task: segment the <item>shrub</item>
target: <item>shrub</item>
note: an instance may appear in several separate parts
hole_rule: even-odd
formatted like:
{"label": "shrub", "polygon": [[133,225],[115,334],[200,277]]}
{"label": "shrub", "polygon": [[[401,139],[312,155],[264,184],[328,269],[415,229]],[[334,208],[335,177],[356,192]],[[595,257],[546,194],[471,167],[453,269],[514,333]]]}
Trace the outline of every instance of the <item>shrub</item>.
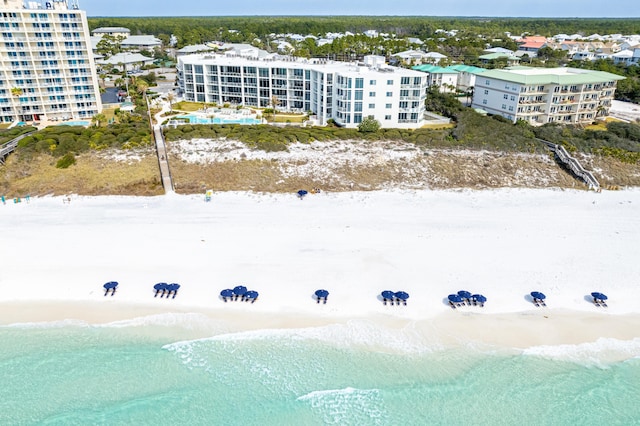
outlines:
{"label": "shrub", "polygon": [[56,164],[56,168],[63,169],[65,169],[76,163],[76,159],[73,153],[69,152],[62,157],[58,160]]}
{"label": "shrub", "polygon": [[380,128],[380,123],[372,117],[367,117],[362,120],[362,122],[358,124],[358,131],[362,133],[366,133],[377,132]]}

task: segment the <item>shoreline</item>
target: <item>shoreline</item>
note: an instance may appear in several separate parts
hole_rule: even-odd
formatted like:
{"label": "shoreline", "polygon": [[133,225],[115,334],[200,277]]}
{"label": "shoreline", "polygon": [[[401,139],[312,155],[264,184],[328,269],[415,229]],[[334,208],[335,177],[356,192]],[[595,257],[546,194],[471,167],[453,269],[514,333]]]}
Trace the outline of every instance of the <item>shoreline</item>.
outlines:
{"label": "shoreline", "polygon": [[[174,341],[184,341],[224,337],[257,338],[263,335],[293,335],[324,340],[328,343],[352,345],[378,352],[395,352],[407,354],[470,347],[492,351],[513,351],[518,352],[551,348],[587,346],[586,352],[613,351],[605,356],[608,361],[618,361],[640,357],[640,313],[626,314],[609,314],[605,312],[587,312],[556,309],[535,310],[505,313],[443,312],[428,318],[418,319],[404,318],[382,313],[366,316],[326,316],[305,312],[285,312],[275,315],[271,313],[178,306],[172,309],[129,303],[101,303],[97,301],[24,301],[0,303],[1,318],[0,328],[56,328],[64,326],[135,329]],[[364,332],[362,336],[351,335],[350,327]],[[375,334],[377,339],[369,340],[366,334]],[[605,346],[599,349],[597,344],[605,339]],[[335,338],[331,335],[336,331],[343,336]]]}
{"label": "shoreline", "polygon": [[[341,330],[359,345],[400,349],[407,340],[412,348],[482,345],[523,349],[544,345],[579,345],[610,338],[628,342],[640,338],[640,288],[633,285],[640,271],[631,249],[640,237],[640,190],[594,193],[579,191],[514,189],[483,191],[390,191],[310,194],[303,201],[290,194],[215,193],[208,204],[201,196],[172,195],[164,197],[78,197],[66,204],[61,197],[32,198],[29,203],[0,207],[0,259],[0,324],[41,323],[71,319],[93,325],[168,324],[174,339],[264,330]],[[469,306],[453,310],[445,303],[447,295],[463,289],[484,294],[488,299],[484,308]],[[220,290],[242,284],[261,293],[255,304],[219,300]],[[408,306],[384,306],[378,297],[382,289],[409,292]],[[154,298],[153,283],[174,281],[182,285],[175,300]],[[595,307],[587,295],[594,290],[609,294],[609,308]],[[525,295],[534,290],[547,294],[547,308],[535,308]],[[330,291],[328,303],[317,305],[312,293],[322,287]],[[103,282],[119,281],[115,296],[104,296]],[[631,350],[629,357],[640,356],[640,349]]]}

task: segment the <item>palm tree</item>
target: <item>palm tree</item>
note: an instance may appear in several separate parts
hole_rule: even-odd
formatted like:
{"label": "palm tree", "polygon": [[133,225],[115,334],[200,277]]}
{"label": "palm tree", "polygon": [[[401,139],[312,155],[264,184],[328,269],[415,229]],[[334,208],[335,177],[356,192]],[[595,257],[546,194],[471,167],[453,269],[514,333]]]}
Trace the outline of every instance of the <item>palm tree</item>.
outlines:
{"label": "palm tree", "polygon": [[170,92],[166,94],[166,99],[169,103],[170,109],[170,111],[173,111],[173,101],[175,101],[175,96],[172,92]]}
{"label": "palm tree", "polygon": [[145,80],[141,79],[136,79],[135,82],[135,86],[136,90],[140,95],[144,96],[149,88],[149,85]]}
{"label": "palm tree", "polygon": [[106,117],[104,114],[100,113],[93,116],[91,121],[98,127],[102,122],[106,121]]}
{"label": "palm tree", "polygon": [[271,97],[270,104],[272,105],[273,109],[273,121],[275,124],[276,119],[277,107],[278,106],[282,103],[281,102],[275,95]]}
{"label": "palm tree", "polygon": [[18,87],[13,87],[11,90],[11,94],[16,97],[18,97],[22,95],[24,90]]}

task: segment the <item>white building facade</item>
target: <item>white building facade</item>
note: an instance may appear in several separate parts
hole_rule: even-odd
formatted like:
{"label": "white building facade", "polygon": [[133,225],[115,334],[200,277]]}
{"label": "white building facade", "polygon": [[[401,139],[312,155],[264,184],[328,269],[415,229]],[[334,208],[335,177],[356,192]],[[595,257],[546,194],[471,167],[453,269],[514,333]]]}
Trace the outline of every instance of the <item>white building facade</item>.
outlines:
{"label": "white building facade", "polygon": [[533,125],[540,125],[551,122],[567,124],[592,123],[596,118],[608,115],[615,92],[617,82],[625,77],[605,72],[571,68],[547,68],[513,67],[500,70],[489,70],[477,76],[473,99],[471,106],[493,114],[500,115],[512,121],[523,120]]}
{"label": "white building facade", "polygon": [[88,119],[102,110],[97,75],[91,49],[86,13],[79,10],[76,2],[63,0],[35,1],[5,0],[0,6],[0,90],[0,122],[23,122],[47,120]]}
{"label": "white building facade", "polygon": [[423,73],[405,69],[386,66],[383,57],[368,56],[363,63],[350,63],[321,60],[308,60],[292,58],[267,58],[263,59],[233,55],[189,55],[178,58],[178,76],[180,90],[186,100],[222,104],[226,103],[261,108],[276,106],[277,110],[297,112],[311,112],[316,115],[319,124],[325,125],[332,118],[339,126],[354,128],[366,117],[374,117],[384,128],[419,128],[425,123],[424,118],[427,83],[427,76]]}

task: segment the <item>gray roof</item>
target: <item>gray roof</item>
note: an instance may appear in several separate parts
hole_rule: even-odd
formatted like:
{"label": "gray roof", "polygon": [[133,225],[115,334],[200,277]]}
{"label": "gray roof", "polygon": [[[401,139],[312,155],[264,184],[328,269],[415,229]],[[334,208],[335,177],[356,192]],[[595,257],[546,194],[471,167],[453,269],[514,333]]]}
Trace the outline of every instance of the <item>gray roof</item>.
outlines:
{"label": "gray roof", "polygon": [[150,35],[134,35],[128,37],[120,43],[123,46],[148,46],[161,45],[162,41],[154,36]]}
{"label": "gray roof", "polygon": [[130,29],[123,27],[100,27],[102,28],[97,28],[92,31],[92,33],[130,33]]}
{"label": "gray roof", "polygon": [[185,46],[177,51],[178,53],[182,53],[186,54],[191,53],[206,52],[215,50],[214,48],[205,44],[199,44],[195,45],[191,45]]}
{"label": "gray roof", "polygon": [[119,53],[104,60],[95,61],[99,64],[108,64],[110,65],[127,64],[153,61],[155,59],[144,56],[138,53]]}

